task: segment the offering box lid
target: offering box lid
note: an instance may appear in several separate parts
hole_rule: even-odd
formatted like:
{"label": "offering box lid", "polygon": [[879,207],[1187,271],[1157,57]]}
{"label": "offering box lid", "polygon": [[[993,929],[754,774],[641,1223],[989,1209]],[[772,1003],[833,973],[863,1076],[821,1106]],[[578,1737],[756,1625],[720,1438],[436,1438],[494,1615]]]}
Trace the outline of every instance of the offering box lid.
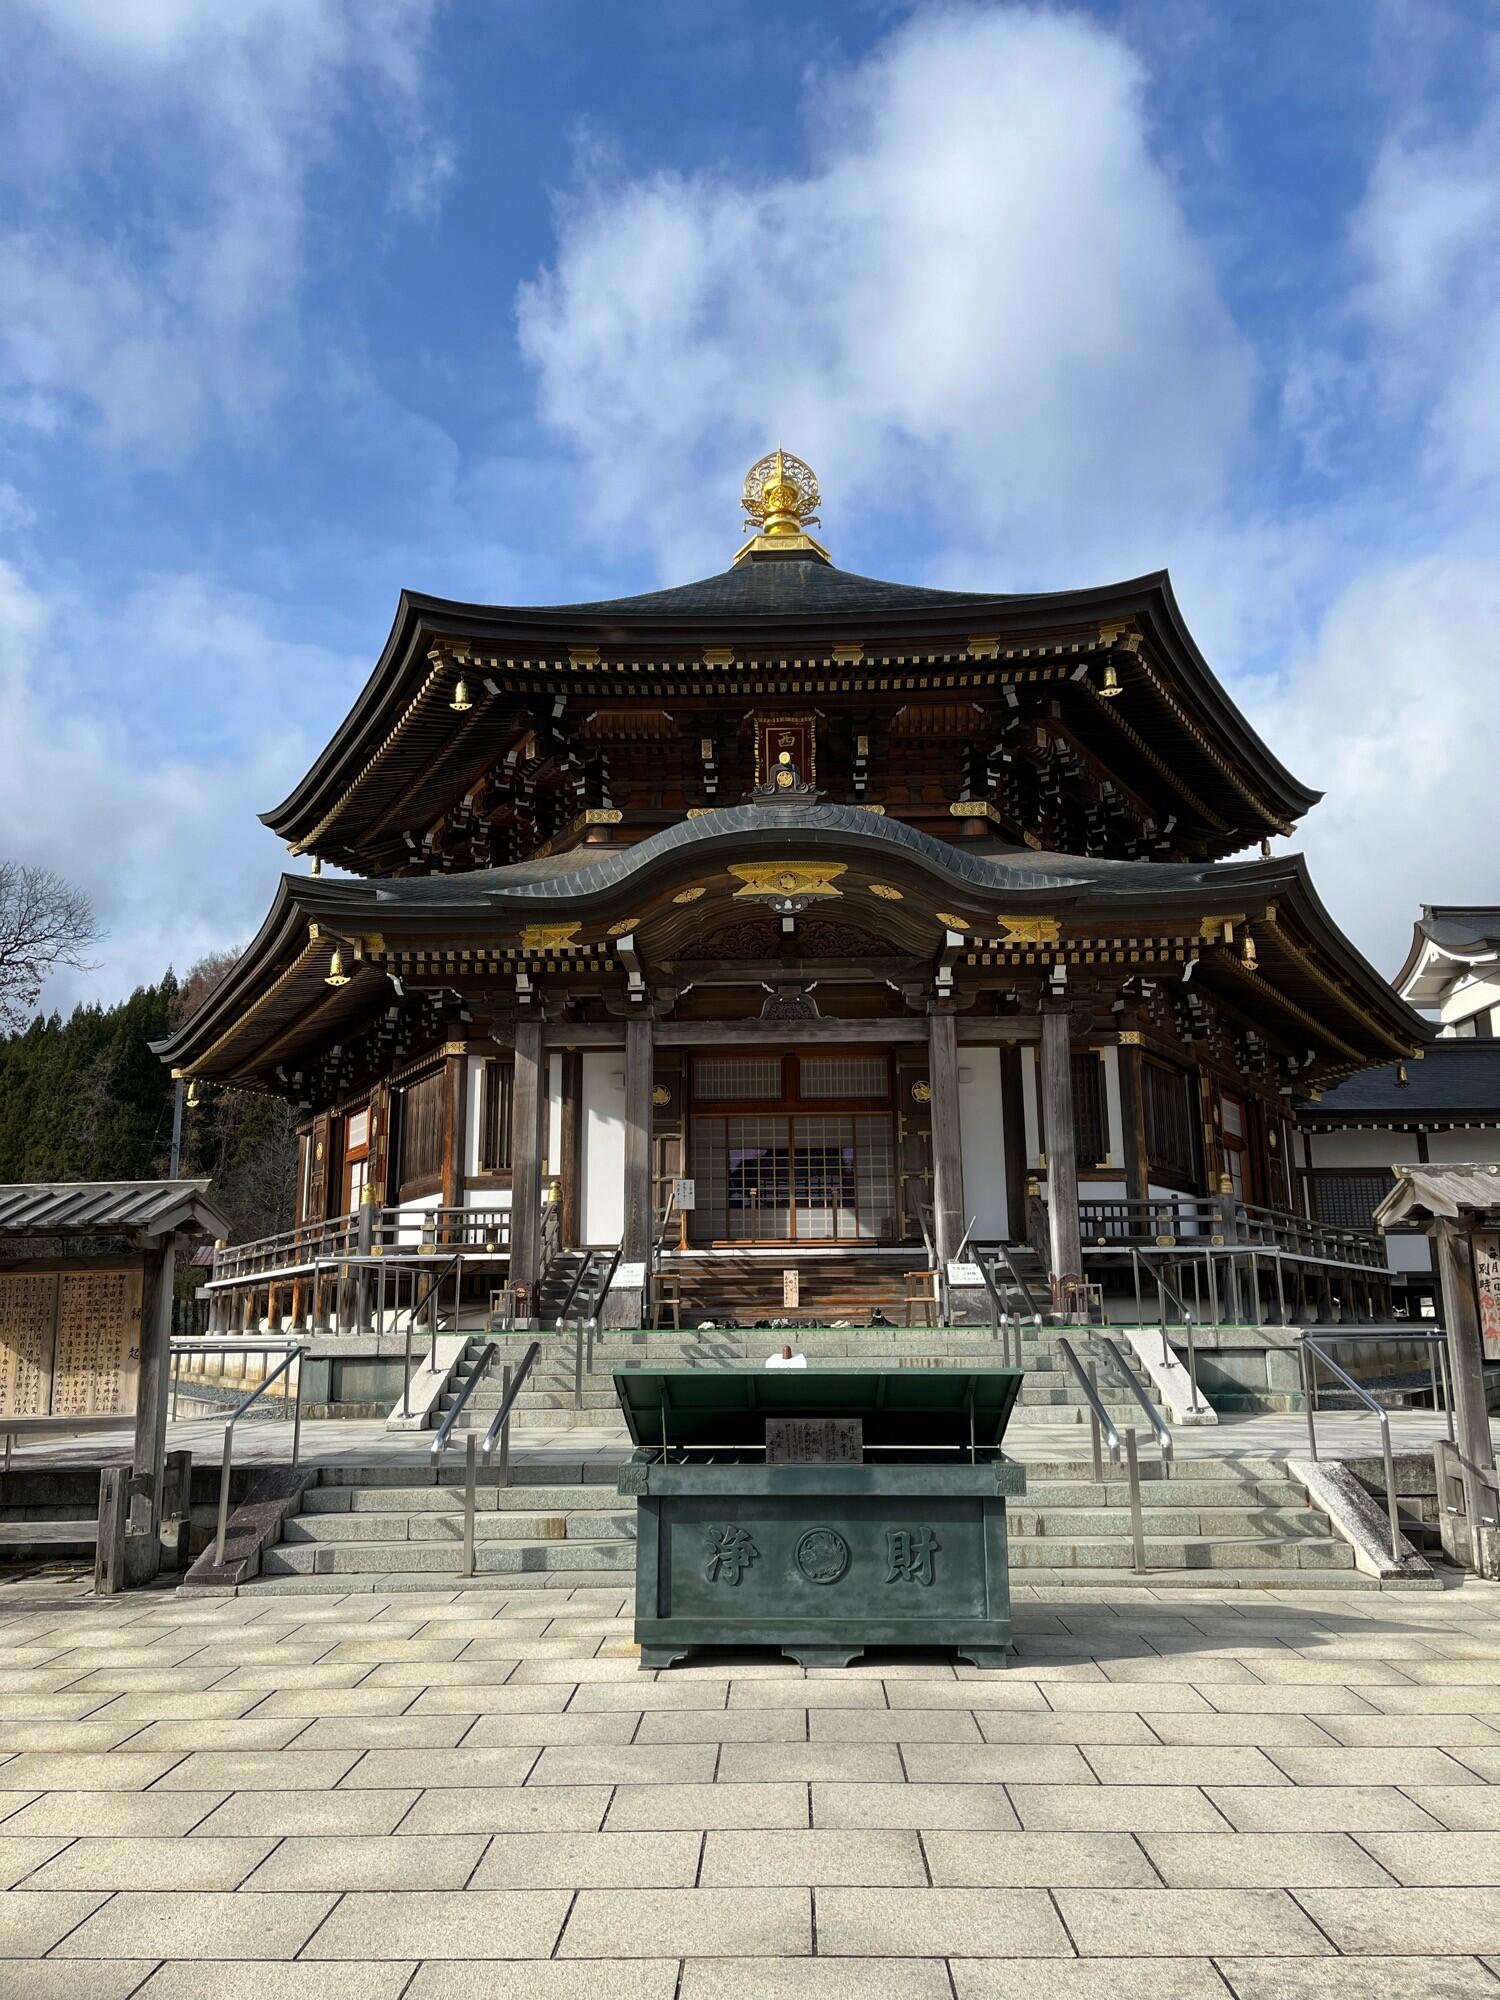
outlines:
{"label": "offering box lid", "polygon": [[634,1443],[697,1449],[763,1447],[766,1418],[858,1418],[863,1422],[865,1447],[967,1448],[970,1442],[990,1448],[1000,1445],[1024,1375],[1016,1369],[778,1370],[751,1367],[721,1369],[619,1370],[612,1379]]}

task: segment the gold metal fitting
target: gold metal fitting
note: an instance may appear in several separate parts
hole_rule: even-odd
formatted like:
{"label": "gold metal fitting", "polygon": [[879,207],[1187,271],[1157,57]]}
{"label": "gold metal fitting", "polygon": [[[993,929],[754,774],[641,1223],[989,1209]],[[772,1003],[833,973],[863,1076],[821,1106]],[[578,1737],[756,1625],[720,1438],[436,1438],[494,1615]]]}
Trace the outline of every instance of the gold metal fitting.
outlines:
{"label": "gold metal fitting", "polygon": [[450,708],[456,712],[465,712],[471,709],[473,705],[465,679],[461,677],[455,685],[449,704]]}
{"label": "gold metal fitting", "polygon": [[1242,941],[1241,950],[1241,960],[1246,969],[1255,970],[1258,964],[1256,943],[1253,936],[1247,928]]}
{"label": "gold metal fitting", "polygon": [[349,976],[345,970],[341,948],[336,947],[333,953],[328,972],[325,976],[325,983],[332,987],[341,987],[349,983]]}
{"label": "gold metal fitting", "polygon": [[1112,661],[1105,661],[1102,683],[1099,691],[1102,697],[1111,698],[1118,696],[1122,691],[1116,667]]}

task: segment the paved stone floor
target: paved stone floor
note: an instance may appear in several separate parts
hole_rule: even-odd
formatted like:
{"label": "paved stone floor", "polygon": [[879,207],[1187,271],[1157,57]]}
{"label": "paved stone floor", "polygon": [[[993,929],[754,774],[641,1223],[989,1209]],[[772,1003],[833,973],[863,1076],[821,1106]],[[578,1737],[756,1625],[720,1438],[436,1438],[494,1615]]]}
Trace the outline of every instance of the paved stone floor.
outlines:
{"label": "paved stone floor", "polygon": [[1011,1671],[984,1675],[936,1657],[809,1672],[763,1657],[714,1657],[658,1675],[639,1671],[618,1590],[196,1600],[168,1590],[97,1604],[74,1578],[33,1575],[0,1586],[0,1997],[15,2000],[489,2000],[1225,2000],[1500,1999],[1500,1589],[1478,1584],[1415,1597],[1313,1592],[1018,1594],[1019,1660]]}

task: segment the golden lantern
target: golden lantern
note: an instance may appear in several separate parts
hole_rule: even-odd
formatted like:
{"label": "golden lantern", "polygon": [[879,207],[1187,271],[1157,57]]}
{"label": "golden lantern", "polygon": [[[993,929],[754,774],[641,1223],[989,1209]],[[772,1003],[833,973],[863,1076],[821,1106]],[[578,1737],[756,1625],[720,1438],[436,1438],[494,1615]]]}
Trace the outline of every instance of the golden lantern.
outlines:
{"label": "golden lantern", "polygon": [[462,713],[471,709],[473,705],[465,679],[461,677],[455,685],[449,706],[453,711]]}
{"label": "golden lantern", "polygon": [[1114,698],[1122,692],[1117,670],[1112,660],[1105,662],[1102,683],[1099,692],[1103,698]]}
{"label": "golden lantern", "polygon": [[341,987],[349,983],[349,976],[345,970],[341,948],[335,947],[327,974],[325,976],[325,983],[332,987]]}

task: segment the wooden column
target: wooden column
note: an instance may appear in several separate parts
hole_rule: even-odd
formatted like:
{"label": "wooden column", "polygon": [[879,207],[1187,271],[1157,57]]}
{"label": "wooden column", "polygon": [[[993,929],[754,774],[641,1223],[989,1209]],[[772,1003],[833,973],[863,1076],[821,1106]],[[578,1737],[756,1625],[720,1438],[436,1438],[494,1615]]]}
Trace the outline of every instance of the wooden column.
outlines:
{"label": "wooden column", "polygon": [[1052,1276],[1082,1276],[1082,1262],[1075,1123],[1072,1084],[1070,1015],[1066,1004],[1044,1003],[1040,1055],[1042,1109],[1047,1161],[1049,1243]]}
{"label": "wooden column", "polygon": [[1008,1234],[1012,1243],[1025,1244],[1027,1240],[1026,1200],[1025,1189],[1028,1174],[1021,1052],[1017,1046],[1007,1046],[1000,1049],[1002,1088],[1002,1112],[1006,1169],[1006,1209]]}
{"label": "wooden column", "polygon": [[1149,1196],[1149,1161],[1146,1137],[1143,1074],[1143,1054],[1139,1030],[1123,1029],[1120,1035],[1118,1054],[1124,1176],[1127,1199],[1144,1202]]}
{"label": "wooden column", "polygon": [[540,1018],[518,1021],[514,1033],[511,1243],[510,1281],[535,1287],[540,1264],[541,1194],[541,1171],[547,1101],[543,1025]]}
{"label": "wooden column", "polygon": [[1478,1575],[1500,1581],[1500,1528],[1482,1525],[1496,1514],[1495,1461],[1483,1380],[1483,1355],[1471,1235],[1458,1222],[1440,1218],[1432,1224],[1434,1258],[1440,1280],[1454,1404],[1456,1442],[1462,1468],[1471,1563]]}
{"label": "wooden column", "polygon": [[560,1175],[562,1186],[562,1242],[568,1247],[581,1243],[582,1218],[581,1189],[583,1151],[582,1144],[582,1055],[578,1050],[563,1051],[561,1059],[561,1106]]}
{"label": "wooden column", "polygon": [[642,1261],[650,1255],[653,1227],[651,1167],[652,1141],[653,1040],[654,1022],[648,1013],[632,1013],[625,1023],[626,1047],[624,1160],[624,1222],[621,1257],[623,1262]]}
{"label": "wooden column", "polygon": [[940,1268],[956,1256],[964,1233],[964,1213],[956,1026],[952,1012],[933,1011],[929,1016],[929,1078],[931,1090],[934,1249]]}
{"label": "wooden column", "polygon": [[140,1357],[125,1558],[125,1581],[134,1586],[154,1579],[160,1568],[160,1531],[170,1370],[171,1315],[175,1261],[174,1241],[170,1237],[150,1249],[145,1258],[140,1331]]}
{"label": "wooden column", "polygon": [[450,1054],[445,1060],[445,1109],[442,1202],[445,1207],[463,1206],[466,1181],[465,1167],[466,1153],[468,1068],[466,1055]]}

